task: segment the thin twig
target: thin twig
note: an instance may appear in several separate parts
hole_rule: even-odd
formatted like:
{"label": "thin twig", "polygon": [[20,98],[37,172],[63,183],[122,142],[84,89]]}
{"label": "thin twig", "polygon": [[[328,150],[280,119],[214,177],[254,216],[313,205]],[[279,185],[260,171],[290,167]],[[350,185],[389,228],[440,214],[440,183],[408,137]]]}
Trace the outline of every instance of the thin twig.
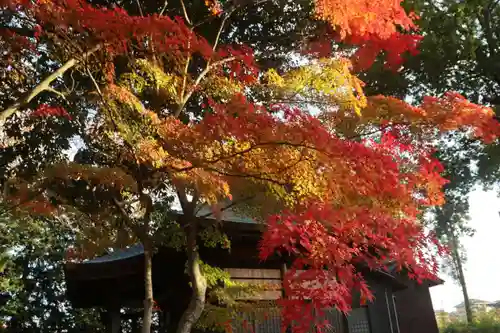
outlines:
{"label": "thin twig", "polygon": [[160,16],[162,16],[167,8],[168,4],[168,2],[169,1],[165,0],[164,5],[160,12],[159,13]]}
{"label": "thin twig", "polygon": [[97,91],[101,98],[104,100],[104,98],[101,90],[98,84],[89,68],[87,68],[87,72]]}
{"label": "thin twig", "polygon": [[[90,70],[87,67],[87,71],[96,89],[105,108],[109,109],[110,111],[110,108],[97,82],[93,76]],[[132,145],[126,140],[123,140],[123,142],[133,155],[135,156],[135,152]],[[111,121],[115,127],[115,130],[119,128],[115,121],[111,116],[110,119]]]}

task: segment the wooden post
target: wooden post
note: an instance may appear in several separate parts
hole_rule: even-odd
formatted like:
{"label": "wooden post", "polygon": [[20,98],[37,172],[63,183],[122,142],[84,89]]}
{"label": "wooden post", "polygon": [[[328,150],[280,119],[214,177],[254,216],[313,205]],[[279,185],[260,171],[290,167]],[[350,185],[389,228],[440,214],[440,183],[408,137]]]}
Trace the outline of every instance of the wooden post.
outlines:
{"label": "wooden post", "polygon": [[159,321],[159,333],[167,333],[168,330],[169,332],[170,318],[170,314],[167,307],[162,303],[160,303],[160,308],[161,310],[157,312]]}
{"label": "wooden post", "polygon": [[340,314],[342,317],[342,329],[343,333],[349,333],[349,324],[347,315],[345,313],[341,312]]}
{"label": "wooden post", "polygon": [[168,327],[171,325],[170,320],[170,312],[168,311],[164,311],[163,314],[164,322],[164,326],[162,332],[163,333],[167,333],[168,331]]}
{"label": "wooden post", "polygon": [[283,285],[284,277],[286,273],[287,269],[287,267],[286,262],[283,262],[280,267],[280,271],[281,285],[282,283],[281,290],[282,298],[285,298],[285,291]]}
{"label": "wooden post", "polygon": [[132,333],[138,333],[140,331],[138,323],[138,319],[137,315],[133,315],[131,319],[131,329]]}
{"label": "wooden post", "polygon": [[[286,296],[284,286],[284,278],[287,271],[287,267],[286,258],[282,263],[280,267],[280,271],[281,285],[282,283],[281,290],[283,300]],[[291,327],[289,325],[286,329],[286,333],[292,333]]]}
{"label": "wooden post", "polygon": [[107,311],[108,313],[108,324],[109,322],[108,332],[113,333],[120,333],[121,331],[121,320],[120,307],[118,306],[110,306]]}

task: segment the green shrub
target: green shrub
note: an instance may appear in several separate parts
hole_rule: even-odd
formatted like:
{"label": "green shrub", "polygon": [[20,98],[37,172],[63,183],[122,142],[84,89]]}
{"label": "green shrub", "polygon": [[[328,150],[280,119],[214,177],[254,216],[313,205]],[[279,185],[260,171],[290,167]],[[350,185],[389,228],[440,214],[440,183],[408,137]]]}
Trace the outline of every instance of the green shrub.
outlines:
{"label": "green shrub", "polygon": [[471,324],[464,322],[459,321],[451,322],[445,325],[440,329],[441,333],[500,333],[500,317],[497,312],[491,311],[492,312],[481,313],[475,314],[474,322]]}

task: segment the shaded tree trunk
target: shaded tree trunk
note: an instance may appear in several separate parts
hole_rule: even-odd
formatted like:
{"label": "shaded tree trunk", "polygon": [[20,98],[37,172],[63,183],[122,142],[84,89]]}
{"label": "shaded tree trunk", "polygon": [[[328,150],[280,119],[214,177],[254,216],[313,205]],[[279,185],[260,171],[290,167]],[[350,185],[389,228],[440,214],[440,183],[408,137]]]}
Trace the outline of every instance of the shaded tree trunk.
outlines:
{"label": "shaded tree trunk", "polygon": [[152,208],[152,200],[150,196],[143,193],[140,198],[141,204],[144,210],[143,222],[142,241],[144,248],[144,293],[145,291],[143,319],[141,333],[150,333],[151,329],[153,308],[153,291],[152,268],[152,264],[153,248],[150,237],[150,219]]}
{"label": "shaded tree trunk", "polygon": [[147,247],[145,244],[144,249],[144,286],[145,290],[144,307],[143,320],[141,333],[150,333],[152,320],[153,304],[153,295],[152,272],[152,252],[149,245]]}
{"label": "shaded tree trunk", "polygon": [[187,226],[187,257],[188,272],[190,279],[192,290],[192,295],[188,306],[181,317],[177,327],[177,333],[190,333],[193,327],[200,317],[204,309],[205,303],[207,284],[206,278],[202,275],[199,259],[199,255],[196,238],[197,236],[197,227],[195,223],[193,223],[189,226]]}
{"label": "shaded tree trunk", "polygon": [[473,316],[472,312],[465,279],[462,262],[458,246],[458,241],[454,233],[451,231],[451,239],[452,255],[458,280],[462,290],[464,301],[464,305],[466,313],[467,322],[471,324],[473,320]]}

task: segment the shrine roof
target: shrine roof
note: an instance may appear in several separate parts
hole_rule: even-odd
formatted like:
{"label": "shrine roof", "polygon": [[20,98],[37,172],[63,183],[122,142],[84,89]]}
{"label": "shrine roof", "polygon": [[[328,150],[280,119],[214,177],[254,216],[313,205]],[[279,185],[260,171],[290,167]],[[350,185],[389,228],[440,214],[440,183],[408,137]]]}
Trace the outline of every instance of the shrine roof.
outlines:
{"label": "shrine roof", "polygon": [[83,264],[103,263],[108,262],[117,261],[134,257],[142,255],[144,251],[143,245],[139,243],[124,249],[117,250],[111,253],[89,260],[83,262]]}

